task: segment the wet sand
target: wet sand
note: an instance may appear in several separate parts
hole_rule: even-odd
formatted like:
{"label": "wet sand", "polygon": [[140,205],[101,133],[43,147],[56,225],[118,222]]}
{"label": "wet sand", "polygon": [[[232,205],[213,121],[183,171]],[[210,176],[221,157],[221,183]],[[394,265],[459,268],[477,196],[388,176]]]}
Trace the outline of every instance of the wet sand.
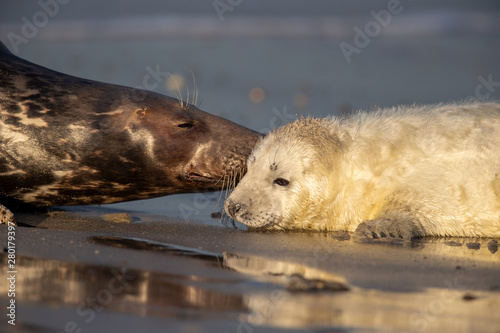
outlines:
{"label": "wet sand", "polygon": [[[229,332],[328,331],[356,331],[498,332],[500,325],[500,256],[497,242],[489,239],[426,239],[413,243],[386,244],[358,243],[343,233],[260,233],[226,227],[172,220],[151,221],[158,217],[130,213],[133,222],[111,222],[109,211],[101,210],[83,213],[57,211],[46,214],[17,214],[20,225],[16,229],[17,266],[16,295],[18,310],[16,332],[62,332],[66,326],[80,328],[84,331],[159,332],[164,330],[186,332],[225,331]],[[6,272],[2,270],[0,282],[0,301],[5,305],[7,292]],[[15,331],[4,322],[0,323],[3,331]],[[0,237],[6,237],[6,226],[0,226]],[[129,220],[126,216],[114,216],[118,219]],[[1,257],[2,263],[7,260],[5,252]]]}

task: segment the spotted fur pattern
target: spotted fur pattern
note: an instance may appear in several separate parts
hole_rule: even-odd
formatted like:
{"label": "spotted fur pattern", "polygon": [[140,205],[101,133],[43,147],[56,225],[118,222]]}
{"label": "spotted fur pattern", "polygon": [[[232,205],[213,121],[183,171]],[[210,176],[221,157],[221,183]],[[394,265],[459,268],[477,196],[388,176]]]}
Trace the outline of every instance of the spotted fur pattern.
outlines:
{"label": "spotted fur pattern", "polygon": [[97,204],[148,198],[170,194],[206,190],[217,190],[245,172],[245,161],[258,137],[257,133],[226,120],[206,113],[189,104],[156,93],[68,76],[30,63],[11,54],[4,45],[0,45],[0,197],[41,205]]}

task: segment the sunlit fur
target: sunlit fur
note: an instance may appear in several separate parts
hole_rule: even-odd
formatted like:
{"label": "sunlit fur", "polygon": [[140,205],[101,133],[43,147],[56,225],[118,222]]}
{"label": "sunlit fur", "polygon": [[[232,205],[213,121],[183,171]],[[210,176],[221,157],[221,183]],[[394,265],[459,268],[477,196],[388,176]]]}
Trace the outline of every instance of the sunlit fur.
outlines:
{"label": "sunlit fur", "polygon": [[[425,106],[400,107],[356,114],[346,119],[329,118],[323,119],[302,118],[279,128],[269,134],[258,143],[249,158],[247,173],[225,203],[226,211],[231,215],[229,208],[233,205],[232,218],[253,228],[280,230],[343,230],[353,232],[362,222],[375,223],[391,221],[397,223],[403,234],[407,231],[410,236],[463,236],[500,237],[500,103],[468,103]],[[289,181],[289,186],[280,186],[272,182],[278,177]],[[235,210],[235,204],[242,209]],[[412,225],[419,226],[414,231]]]}

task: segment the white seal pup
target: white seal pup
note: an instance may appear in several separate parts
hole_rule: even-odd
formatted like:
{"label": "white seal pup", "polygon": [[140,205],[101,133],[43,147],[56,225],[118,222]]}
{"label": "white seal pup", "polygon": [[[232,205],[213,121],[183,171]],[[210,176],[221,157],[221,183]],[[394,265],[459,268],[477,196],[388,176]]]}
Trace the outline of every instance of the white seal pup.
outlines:
{"label": "white seal pup", "polygon": [[229,216],[253,229],[339,231],[355,232],[355,236],[365,238],[409,239],[426,236],[500,237],[500,103],[470,103],[465,104],[445,104],[425,106],[400,107],[356,114],[346,119],[329,118],[323,119],[303,118],[278,128],[262,139],[255,147],[247,162],[248,171],[224,204]]}

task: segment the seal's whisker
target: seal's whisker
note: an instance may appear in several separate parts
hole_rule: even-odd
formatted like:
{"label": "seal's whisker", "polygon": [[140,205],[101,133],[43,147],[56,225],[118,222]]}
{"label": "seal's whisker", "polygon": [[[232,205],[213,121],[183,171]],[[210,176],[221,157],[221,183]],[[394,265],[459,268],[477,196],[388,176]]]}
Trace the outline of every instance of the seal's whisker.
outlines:
{"label": "seal's whisker", "polygon": [[[241,168],[239,167],[229,173],[225,175],[224,182],[222,188],[224,192],[224,202],[228,198],[235,186],[236,182],[238,178],[238,174],[241,173]],[[237,229],[237,225],[235,224],[235,220],[230,217],[226,213],[223,207],[221,211],[220,221],[224,226],[229,227],[230,223],[234,229]]]}
{"label": "seal's whisker", "polygon": [[184,109],[184,102],[182,98],[182,94],[181,91],[180,86],[177,81],[175,77],[175,76],[168,72],[168,74],[174,82],[176,86],[177,90],[175,93],[175,95],[179,101],[181,109]]}
{"label": "seal's whisker", "polygon": [[228,182],[225,185],[225,189],[223,186],[225,193],[224,200],[227,200],[228,197],[230,192],[231,192],[231,189],[229,180],[228,178]]}
{"label": "seal's whisker", "polygon": [[230,188],[234,188],[235,187],[235,183],[236,173],[238,172],[233,172],[231,175],[229,186]]}
{"label": "seal's whisker", "polygon": [[232,187],[234,174],[234,170],[232,170],[228,177],[228,181],[227,188],[230,189]]}
{"label": "seal's whisker", "polygon": [[237,183],[240,178],[241,180],[241,170],[242,169],[238,168],[235,173],[235,175],[233,179],[232,188],[235,188]]}
{"label": "seal's whisker", "polygon": [[197,107],[200,108],[203,102],[203,98],[198,102],[198,93],[196,99],[197,100],[197,104],[198,104]]}
{"label": "seal's whisker", "polygon": [[195,85],[195,106],[198,105],[198,97],[199,91]]}
{"label": "seal's whisker", "polygon": [[[223,174],[222,179],[222,184],[220,193],[217,203],[215,205],[214,209],[216,209],[220,202],[222,197],[222,192],[224,191],[225,181],[224,182],[225,178]],[[225,175],[225,172],[224,173]],[[220,182],[220,179],[219,180]],[[223,209],[222,210],[223,212]]]}
{"label": "seal's whisker", "polygon": [[227,176],[227,172],[224,170],[222,175],[217,179],[216,184],[217,185],[222,181],[224,181]]}
{"label": "seal's whisker", "polygon": [[192,104],[197,107],[198,107],[198,90],[196,85],[196,81],[194,73],[191,70],[191,74],[193,79],[193,100]]}

